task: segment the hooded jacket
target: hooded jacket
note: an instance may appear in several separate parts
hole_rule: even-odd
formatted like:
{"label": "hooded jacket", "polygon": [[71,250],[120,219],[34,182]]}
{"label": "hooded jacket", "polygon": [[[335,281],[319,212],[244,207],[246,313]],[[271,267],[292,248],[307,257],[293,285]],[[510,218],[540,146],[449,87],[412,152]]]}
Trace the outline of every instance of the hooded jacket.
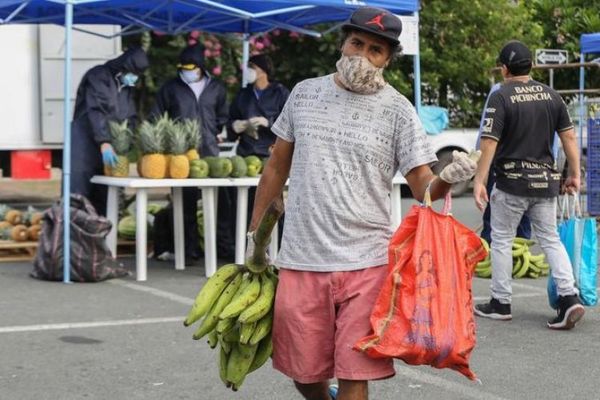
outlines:
{"label": "hooded jacket", "polygon": [[139,48],[134,48],[128,50],[120,56],[101,65],[91,68],[83,77],[77,90],[71,137],[71,193],[78,193],[88,198],[100,214],[104,214],[106,199],[106,188],[99,185],[94,185],[89,181],[93,175],[103,174],[103,164],[100,149],[100,144],[111,141],[108,125],[108,121],[122,121],[127,119],[131,128],[135,127],[136,117],[136,111],[134,99],[134,87],[123,87],[119,80],[120,74],[129,72],[140,74],[149,66],[147,55]]}
{"label": "hooded jacket", "polygon": [[160,116],[166,111],[172,119],[197,119],[201,127],[201,156],[218,156],[219,152],[217,137],[228,120],[228,111],[226,99],[226,87],[221,81],[205,75],[208,81],[198,100],[192,90],[179,76],[168,81],[161,87],[157,95],[155,104],[151,113],[155,117]]}
{"label": "hooded jacket", "polygon": [[130,72],[140,75],[149,65],[147,56],[141,48],[134,48],[128,50],[120,56],[101,65],[92,68],[83,77],[78,87],[73,122],[80,128],[72,135],[89,135],[95,144],[100,144],[111,140],[108,128],[108,122],[112,120],[117,121],[128,119],[131,127],[135,124],[136,112],[132,87],[122,87],[118,79],[120,74]]}

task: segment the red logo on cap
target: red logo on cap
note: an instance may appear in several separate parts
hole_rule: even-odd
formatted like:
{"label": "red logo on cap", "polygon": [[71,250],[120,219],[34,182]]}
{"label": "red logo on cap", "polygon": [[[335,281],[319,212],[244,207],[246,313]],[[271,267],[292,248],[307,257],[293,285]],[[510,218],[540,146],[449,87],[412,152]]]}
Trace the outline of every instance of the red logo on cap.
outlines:
{"label": "red logo on cap", "polygon": [[376,16],[364,24],[367,24],[365,25],[371,24],[376,25],[383,31],[385,31],[385,28],[382,22],[382,18],[387,14],[383,13],[381,14]]}

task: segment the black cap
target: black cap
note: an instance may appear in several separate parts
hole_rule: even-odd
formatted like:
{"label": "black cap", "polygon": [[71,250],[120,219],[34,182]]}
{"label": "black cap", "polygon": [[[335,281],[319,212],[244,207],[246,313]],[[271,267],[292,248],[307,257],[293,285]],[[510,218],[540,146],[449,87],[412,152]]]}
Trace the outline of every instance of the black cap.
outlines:
{"label": "black cap", "polygon": [[388,11],[383,9],[371,7],[361,7],[354,11],[349,20],[342,25],[342,29],[350,28],[370,33],[385,39],[394,46],[400,45],[399,39],[402,29],[402,24],[400,19]]}
{"label": "black cap", "polygon": [[273,65],[272,61],[268,55],[264,54],[259,54],[253,56],[249,58],[249,63],[253,64],[257,66],[264,71],[267,75],[268,76],[272,76],[273,70]]}
{"label": "black cap", "polygon": [[505,44],[500,53],[497,61],[501,64],[505,65],[510,71],[523,69],[531,66],[532,62],[532,54],[525,44],[517,40],[513,40]]}
{"label": "black cap", "polygon": [[195,45],[186,47],[180,54],[178,68],[183,69],[190,70],[195,69],[198,67],[204,69],[204,55],[205,47],[199,43]]}

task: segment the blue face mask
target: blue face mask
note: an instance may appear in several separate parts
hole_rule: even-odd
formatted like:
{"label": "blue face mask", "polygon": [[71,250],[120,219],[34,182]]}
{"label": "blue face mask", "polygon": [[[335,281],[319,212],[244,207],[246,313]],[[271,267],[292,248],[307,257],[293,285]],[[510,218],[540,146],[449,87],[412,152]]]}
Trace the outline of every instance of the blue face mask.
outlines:
{"label": "blue face mask", "polygon": [[138,76],[133,73],[129,72],[120,76],[120,80],[123,85],[126,86],[131,87],[135,86],[136,83],[138,79]]}
{"label": "blue face mask", "polygon": [[189,84],[192,83],[200,81],[200,74],[198,69],[194,69],[196,70],[182,70],[180,71],[180,75],[183,81]]}

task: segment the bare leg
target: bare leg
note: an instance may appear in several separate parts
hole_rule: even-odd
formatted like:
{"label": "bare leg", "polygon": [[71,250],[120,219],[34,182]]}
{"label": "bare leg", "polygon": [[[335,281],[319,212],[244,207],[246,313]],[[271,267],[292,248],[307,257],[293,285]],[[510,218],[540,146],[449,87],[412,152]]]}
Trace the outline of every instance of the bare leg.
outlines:
{"label": "bare leg", "polygon": [[368,381],[362,381],[348,380],[338,379],[339,388],[337,400],[368,400]]}
{"label": "bare leg", "polygon": [[308,384],[304,384],[294,381],[296,387],[306,400],[331,400],[331,399],[328,393],[329,382],[325,381],[314,383]]}

